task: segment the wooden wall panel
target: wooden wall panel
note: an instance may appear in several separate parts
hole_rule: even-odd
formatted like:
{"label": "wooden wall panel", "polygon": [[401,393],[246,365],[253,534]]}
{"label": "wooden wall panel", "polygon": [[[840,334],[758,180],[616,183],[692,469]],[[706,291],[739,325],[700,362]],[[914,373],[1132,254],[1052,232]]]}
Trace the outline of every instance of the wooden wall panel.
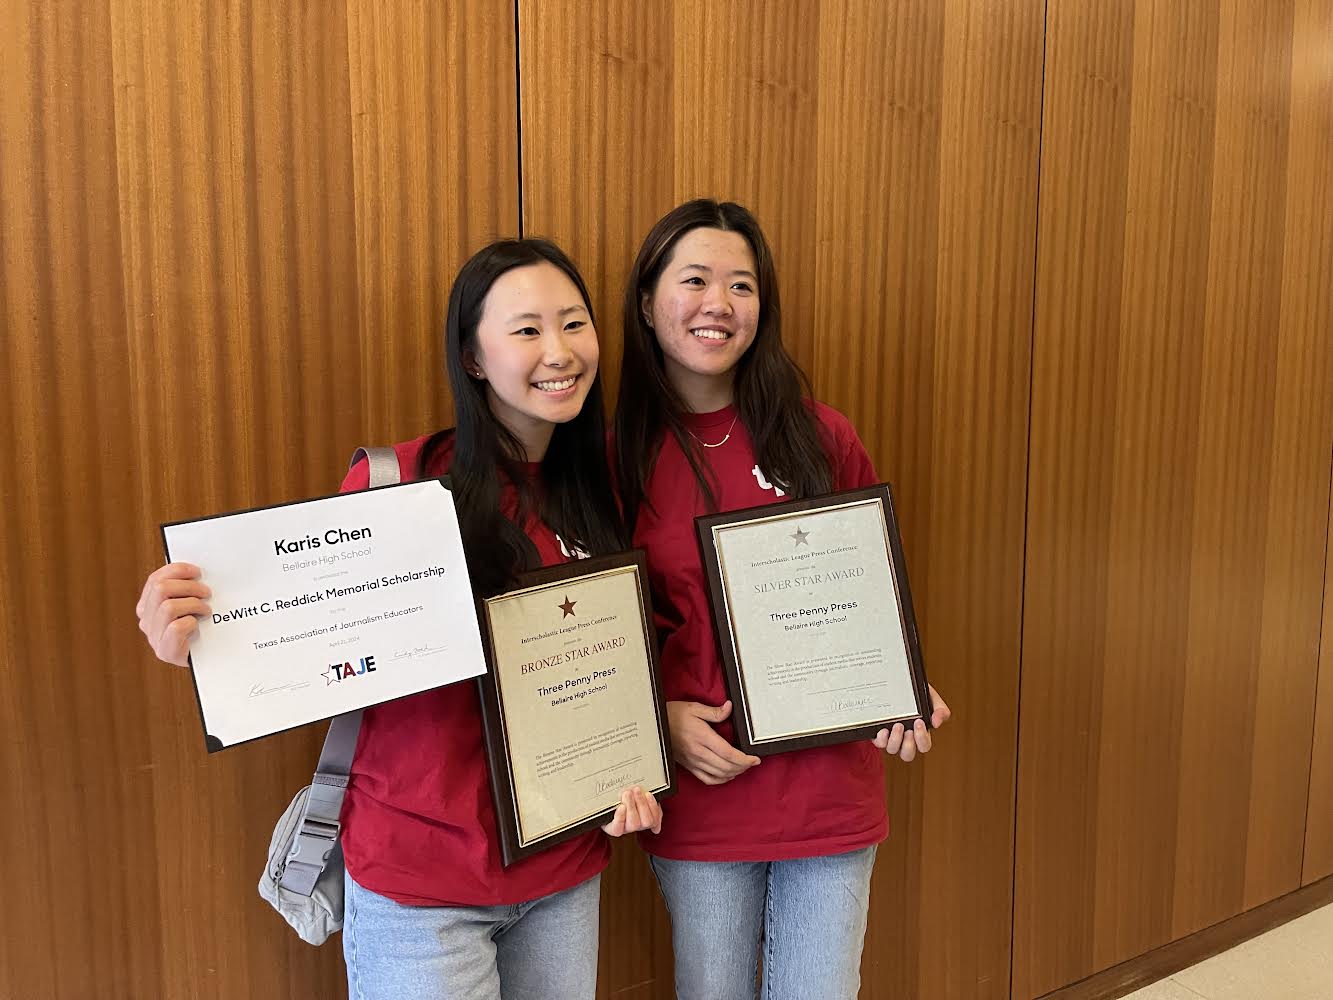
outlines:
{"label": "wooden wall panel", "polygon": [[[1243,503],[1224,506],[1219,535],[1195,541],[1195,563],[1202,565],[1200,542],[1226,553],[1217,568],[1246,580],[1246,566],[1263,565],[1263,572],[1247,577],[1247,593],[1217,592],[1216,615],[1227,623],[1211,625],[1203,608],[1214,603],[1213,594],[1200,586],[1191,594],[1191,629],[1218,644],[1216,657],[1250,655],[1248,703],[1229,708],[1198,733],[1181,779],[1183,789],[1229,788],[1231,794],[1213,807],[1206,792],[1182,812],[1179,852],[1190,859],[1178,883],[1174,934],[1182,935],[1236,913],[1259,905],[1300,885],[1304,814],[1309,790],[1311,718],[1316,679],[1316,647],[1321,604],[1319,540],[1325,525],[1330,450],[1333,446],[1333,296],[1333,205],[1327,199],[1333,119],[1327,83],[1323,94],[1294,93],[1295,80],[1310,77],[1315,39],[1327,39],[1333,5],[1323,0],[1322,25],[1315,23],[1316,5],[1223,4],[1223,52],[1235,60],[1220,71],[1217,156],[1227,189],[1214,182],[1209,330],[1235,359],[1218,386],[1224,393],[1217,408],[1230,422],[1210,435],[1209,479]],[[1245,830],[1244,865],[1230,881],[1216,879],[1218,867],[1233,868],[1237,851],[1199,833],[1220,819]],[[1210,744],[1224,743],[1244,726],[1250,727],[1252,748],[1247,756],[1220,760]],[[1195,690],[1211,683],[1201,664],[1212,657],[1203,642],[1191,642]],[[1233,773],[1252,768],[1247,796],[1217,776],[1218,765]],[[1257,609],[1258,634],[1241,636],[1234,622]],[[1190,876],[1207,889],[1185,902],[1184,889]],[[1272,380],[1252,396],[1248,381]]]}
{"label": "wooden wall panel", "polygon": [[[1127,183],[1127,132],[1132,5],[1095,4],[1081,21],[1069,5],[1048,4],[1039,225],[1037,323],[1042,339],[1033,349],[1031,457],[1044,456],[1046,475],[1029,475],[1025,601],[1021,698],[1024,713],[1017,804],[1013,977],[1014,995],[1029,997],[1076,967],[1091,938],[1091,890],[1085,873],[1093,869],[1097,747],[1079,736],[1094,731],[1103,698],[1097,675],[1058,667],[1099,662],[1105,654],[1106,583],[1100,574],[1085,572],[1080,589],[1066,584],[1085,568],[1105,565],[1111,478],[1097,461],[1071,461],[1078,455],[1105,456],[1109,448],[1118,334],[1117,319],[1126,224],[1122,206]],[[1062,919],[1043,936],[1028,930],[1040,906],[1056,907]],[[1056,792],[1071,805],[1043,811],[1040,832],[1032,829],[1032,814]],[[1055,719],[1061,722],[1043,741],[1028,719]],[[1038,959],[1060,971],[1039,980],[1032,972]],[[1058,280],[1048,285],[1043,278],[1055,266],[1062,268]],[[1045,420],[1046,408],[1062,420]],[[1077,426],[1078,440],[1064,430]]]}
{"label": "wooden wall panel", "polygon": [[1323,554],[1309,541],[1325,534],[1330,417],[1328,319],[1318,315],[1309,268],[1324,254],[1330,228],[1293,240],[1290,204],[1311,198],[1310,154],[1292,146],[1293,94],[1293,5],[1285,4],[1178,5],[1144,2],[1049,5],[1033,386],[1017,846],[1014,996],[1032,997],[1260,904],[1299,885]]}
{"label": "wooden wall panel", "polygon": [[[1042,5],[951,4],[825,5],[822,38],[816,350],[815,378],[819,393],[852,415],[883,475],[899,489],[911,570],[931,677],[958,709],[958,725],[945,731],[925,767],[896,767],[890,775],[890,816],[900,819],[881,851],[864,969],[871,996],[942,994],[960,997],[1008,996],[1007,940],[1011,909],[1012,822],[1029,368],[1041,73]],[[918,901],[911,920],[890,919],[902,898]]]}
{"label": "wooden wall panel", "polygon": [[[1312,770],[1307,813],[1303,861],[1302,882],[1307,885],[1333,874],[1333,602],[1328,595],[1333,594],[1333,558],[1326,557],[1322,635],[1320,645],[1320,664],[1316,703],[1316,715],[1312,745]],[[1333,506],[1330,506],[1328,538],[1333,541]]]}
{"label": "wooden wall panel", "polygon": [[511,3],[298,5],[289,12],[237,1],[224,5],[118,1],[101,5],[10,5],[0,19],[16,53],[0,63],[0,229],[4,258],[0,355],[6,378],[0,460],[11,470],[0,509],[4,550],[0,605],[6,636],[20,636],[31,670],[7,661],[1,724],[13,749],[3,780],[5,878],[20,914],[0,947],[0,995],[29,997],[343,995],[338,941],[318,951],[301,943],[254,893],[272,821],[311,771],[321,736],[316,727],[207,758],[188,678],[151,660],[133,623],[132,606],[143,575],[161,559],[158,521],[334,490],[353,446],[433,431],[447,415],[439,348],[448,281],[469,250],[518,226],[513,10]]}
{"label": "wooden wall panel", "polygon": [[[4,260],[0,280],[0,461],[8,471],[0,491],[0,628],[4,634],[0,708],[5,755],[0,794],[5,817],[0,834],[8,912],[0,946],[0,995],[31,997],[153,994],[161,928],[151,914],[159,878],[155,863],[147,705],[125,667],[135,658],[111,656],[102,637],[126,629],[137,533],[124,519],[136,482],[123,457],[101,446],[106,435],[124,434],[130,406],[116,190],[112,25],[106,9],[34,4],[0,8],[0,32],[7,41],[0,64],[0,244]],[[71,499],[105,497],[110,503],[71,503]]]}
{"label": "wooden wall panel", "polygon": [[1200,413],[1196,507],[1191,540],[1191,578],[1182,726],[1172,936],[1182,936],[1298,887],[1309,764],[1307,741],[1289,738],[1309,731],[1315,676],[1312,643],[1319,615],[1318,561],[1310,547],[1293,544],[1322,527],[1324,478],[1315,439],[1292,433],[1321,425],[1312,330],[1290,330],[1284,339],[1280,330],[1290,106],[1292,4],[1222,3],[1219,10],[1219,63]]}
{"label": "wooden wall panel", "polygon": [[[1328,331],[1333,330],[1333,241],[1328,238],[1333,225],[1333,87],[1333,72],[1329,71],[1327,40],[1333,36],[1333,4],[1325,0],[1297,0],[1295,8],[1292,77],[1291,173],[1288,185],[1283,333],[1311,336],[1323,356],[1322,380],[1313,385],[1327,397],[1333,390],[1333,351],[1327,347]],[[1333,505],[1331,501],[1325,536],[1325,567],[1322,627],[1302,879],[1306,885],[1333,874]],[[1318,426],[1308,430],[1315,442],[1333,439],[1328,413],[1321,437]],[[1302,541],[1317,550],[1317,535]]]}
{"label": "wooden wall panel", "polygon": [[[967,721],[941,734],[940,749],[919,766],[891,768],[889,787],[894,829],[878,863],[863,972],[867,997],[924,993],[970,998],[1006,995],[1028,365],[1040,99],[1041,4],[819,2],[715,6],[684,1],[656,6],[519,3],[525,229],[561,240],[582,264],[599,302],[606,366],[618,356],[620,287],[640,241],[655,218],[685,198],[703,195],[740,200],[756,211],[774,243],[781,277],[786,336],[824,398],[854,418],[879,466],[904,497],[908,556],[925,611],[926,656],[933,676]],[[626,957],[624,930],[603,935],[603,989],[609,995],[671,996],[665,918],[653,904],[654,945],[644,958]],[[607,916],[654,889],[650,881],[614,870],[603,893]]]}

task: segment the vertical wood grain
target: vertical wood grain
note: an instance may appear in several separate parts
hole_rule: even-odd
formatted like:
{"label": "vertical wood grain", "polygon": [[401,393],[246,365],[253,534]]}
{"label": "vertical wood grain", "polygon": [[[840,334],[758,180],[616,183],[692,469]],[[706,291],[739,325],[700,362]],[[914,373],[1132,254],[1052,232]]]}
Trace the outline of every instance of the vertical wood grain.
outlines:
{"label": "vertical wood grain", "polygon": [[[1037,213],[1044,5],[1036,2],[997,4],[957,0],[945,5],[938,260],[927,531],[915,544],[924,566],[924,608],[927,649],[937,685],[960,705],[958,734],[942,733],[938,769],[925,789],[918,870],[922,944],[915,958],[917,994],[934,993],[941,980],[950,997],[1003,997],[1011,967],[997,952],[1012,930],[1013,834],[1023,567],[1034,268]],[[908,467],[900,478],[918,479],[922,471]],[[962,914],[971,933],[956,934]]]}
{"label": "vertical wood grain", "polygon": [[0,462],[7,471],[0,492],[0,610],[5,646],[0,718],[6,751],[0,793],[6,818],[0,828],[10,912],[0,946],[0,994],[31,997],[153,994],[161,929],[140,905],[157,890],[152,811],[154,793],[146,706],[122,659],[101,638],[122,628],[137,545],[125,515],[134,494],[134,471],[104,441],[123,432],[131,403],[123,317],[126,292],[120,272],[111,20],[105,7],[25,4],[0,9],[3,56],[0,60],[0,380]]}
{"label": "vertical wood grain", "polygon": [[[852,2],[822,4],[818,132],[816,313],[814,378],[816,395],[835,404],[853,420],[882,478],[893,483],[930,677],[965,721],[973,704],[937,657],[926,583],[935,559],[929,548],[935,406],[935,354],[939,341],[939,279],[946,8],[937,3],[881,5]],[[863,994],[874,997],[919,991],[924,953],[957,949],[968,956],[931,983],[945,995],[958,996],[957,982],[970,976],[977,958],[989,974],[990,995],[1007,981],[1005,956],[994,954],[971,924],[944,938],[924,937],[924,919],[889,918],[888,899],[916,900],[921,892],[923,845],[933,837],[922,830],[926,770],[936,773],[938,757],[908,767],[890,760],[888,785],[889,839],[879,847],[862,964]],[[1002,880],[990,879],[977,888],[987,902],[1008,892]],[[942,896],[951,896],[958,867],[940,868]],[[954,732],[941,733],[937,753],[946,756]],[[1007,840],[1001,820],[991,832]]]}
{"label": "vertical wood grain", "polygon": [[[1323,504],[1311,504],[1323,476],[1310,480],[1321,450],[1313,439],[1292,438],[1290,432],[1322,423],[1309,352],[1301,349],[1305,330],[1281,335],[1292,35],[1292,4],[1220,4],[1215,162],[1209,241],[1209,285],[1197,462],[1199,498],[1192,534],[1190,607],[1185,680],[1173,937],[1185,935],[1297,887],[1309,764],[1307,745],[1315,677],[1312,644],[1319,612],[1315,590],[1320,567],[1310,548],[1294,553],[1289,530],[1316,534],[1323,523]],[[1293,594],[1287,601],[1264,600],[1283,591]]]}
{"label": "vertical wood grain", "polygon": [[[1333,559],[1327,559],[1323,592],[1323,608],[1314,732],[1312,742],[1312,770],[1307,812],[1303,858],[1302,885],[1308,885],[1333,874],[1333,603],[1329,597],[1333,590]],[[1333,539],[1333,506],[1330,506],[1328,538]]]}
{"label": "vertical wood grain", "polygon": [[[1293,110],[1290,137],[1282,324],[1281,335],[1295,346],[1289,353],[1294,366],[1308,369],[1295,383],[1321,400],[1333,395],[1333,353],[1328,334],[1333,328],[1333,177],[1333,80],[1327,41],[1333,34],[1333,3],[1328,0],[1296,0],[1294,16],[1291,89]],[[1333,875],[1333,505],[1330,501],[1323,539],[1324,579],[1319,663],[1303,858],[1302,885]],[[1300,480],[1310,492],[1333,492],[1333,482],[1318,472],[1319,459],[1333,463],[1333,408],[1313,409],[1313,419],[1276,435],[1281,449],[1300,443],[1315,457],[1307,478]],[[1304,608],[1317,597],[1309,587],[1296,592],[1284,588],[1271,591],[1272,614],[1280,614],[1289,600]],[[1318,557],[1319,531],[1293,524],[1289,535],[1294,550]]]}
{"label": "vertical wood grain", "polygon": [[818,27],[818,4],[803,0],[786,6],[749,2],[724,7],[693,2],[645,5],[611,2],[591,14],[583,4],[519,2],[520,28],[525,232],[552,237],[573,254],[589,282],[603,335],[602,374],[613,396],[621,352],[619,332],[625,279],[642,239],[654,221],[678,203],[696,197],[739,200],[758,215],[779,262],[785,337],[804,366],[812,362],[811,297],[790,275],[812,272],[815,263],[807,216],[797,208],[813,196],[815,151],[804,139],[814,120],[816,51],[796,41]]}
{"label": "vertical wood grain", "polygon": [[[892,996],[902,989],[956,996],[1007,996],[1009,971],[1006,941],[1011,907],[1012,821],[1030,340],[1043,25],[1041,5],[955,5],[825,5],[821,87],[818,307],[815,377],[820,395],[845,409],[860,428],[878,468],[900,491],[907,553],[932,679],[959,710],[960,725],[941,734],[938,750],[918,766],[890,768],[890,816],[899,818],[881,854],[863,967],[869,996]],[[891,900],[920,900],[911,920],[889,919]]]}
{"label": "vertical wood grain", "polygon": [[1322,556],[1310,542],[1325,532],[1330,418],[1328,322],[1314,300],[1324,282],[1309,273],[1327,251],[1328,225],[1309,230],[1292,207],[1318,198],[1297,123],[1316,112],[1292,81],[1313,19],[1290,4],[1102,4],[1050,3],[1048,20],[1020,742],[1014,996],[1034,997],[1296,889],[1304,829]]}
{"label": "vertical wood grain", "polygon": [[322,734],[318,726],[212,756],[205,755],[189,678],[152,660],[133,624],[132,607],[144,575],[162,559],[157,522],[332,491],[353,448],[438,429],[449,410],[439,360],[447,283],[466,255],[491,237],[517,232],[517,135],[512,3],[264,5],[115,0],[104,5],[11,5],[0,18],[9,46],[0,69],[0,230],[4,440],[0,457],[11,470],[4,493],[0,616],[40,672],[4,659],[3,727],[13,751],[3,780],[5,881],[17,903],[0,952],[0,994],[19,996],[342,996],[344,977],[337,940],[319,951],[300,942],[254,892],[273,821],[313,768]]}
{"label": "vertical wood grain", "polygon": [[[1129,44],[1133,4],[1107,3],[1088,8],[1085,16],[1072,4],[1050,3],[1047,8],[1042,149],[1032,387],[1018,787],[1016,830],[1013,994],[1028,998],[1076,966],[1092,939],[1092,857],[1096,848],[1097,746],[1093,739],[1102,710],[1100,674],[1073,666],[1100,663],[1106,646],[1106,581],[1095,569],[1105,565],[1111,478],[1107,460],[1114,416],[1125,215],[1121,209],[1128,183],[1127,130],[1132,53]],[[1039,934],[1029,929],[1049,906],[1061,919],[1043,923]],[[1037,964],[1061,971],[1045,978],[1034,974]],[[1064,808],[1045,806],[1058,793]],[[1079,589],[1067,586],[1076,576],[1085,582]]]}

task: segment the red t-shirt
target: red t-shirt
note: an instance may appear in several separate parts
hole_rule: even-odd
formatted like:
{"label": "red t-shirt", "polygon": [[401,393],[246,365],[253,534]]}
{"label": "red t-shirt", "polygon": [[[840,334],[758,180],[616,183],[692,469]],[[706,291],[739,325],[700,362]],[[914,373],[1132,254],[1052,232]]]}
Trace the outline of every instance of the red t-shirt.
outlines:
{"label": "red t-shirt", "polygon": [[[342,844],[348,873],[362,886],[398,902],[411,905],[499,905],[527,901],[570,888],[603,871],[610,859],[608,839],[598,830],[558,844],[506,868],[502,864],[484,749],[481,709],[476,682],[468,680],[365,710],[342,813]],[[553,529],[533,517],[523,526],[545,565],[567,561]],[[414,478],[425,437],[395,446],[404,480]],[[368,464],[360,462],[346,475],[343,493],[368,487]],[[429,475],[447,474],[452,443],[435,454]],[[517,493],[510,486],[502,493],[502,510],[512,518],[517,510]]]}
{"label": "red t-shirt", "polygon": [[[851,743],[775,754],[725,784],[708,787],[683,768],[677,768],[678,793],[663,802],[664,816],[661,834],[640,839],[649,853],[676,860],[721,861],[779,860],[847,852],[880,842],[888,833],[881,753],[868,739]],[[634,541],[646,549],[661,647],[665,698],[720,706],[728,697],[692,518],[710,512],[685,456],[675,438],[668,433],[645,490],[648,499],[639,512]],[[714,475],[719,511],[728,511],[782,500],[757,464],[748,431],[737,421],[726,444],[702,452]],[[835,489],[850,489],[878,483],[872,463],[850,422],[834,409],[816,402],[812,405],[833,467]],[[722,440],[737,413],[732,406],[713,413],[686,415],[687,425],[703,442]],[[730,718],[716,727],[720,735],[733,742],[734,731]]]}

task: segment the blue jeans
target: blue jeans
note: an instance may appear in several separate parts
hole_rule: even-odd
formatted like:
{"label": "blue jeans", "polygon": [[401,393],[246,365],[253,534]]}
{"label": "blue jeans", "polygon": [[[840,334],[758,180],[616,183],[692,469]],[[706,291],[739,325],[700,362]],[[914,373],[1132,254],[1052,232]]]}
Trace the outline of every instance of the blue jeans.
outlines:
{"label": "blue jeans", "polygon": [[758,995],[765,1000],[856,1000],[860,982],[860,960],[866,926],[870,881],[876,850],[875,846],[843,854],[770,862],[696,862],[649,858],[672,919],[677,1000],[755,1000],[756,974],[762,934],[763,980]]}
{"label": "blue jeans", "polygon": [[349,874],[346,880],[343,943],[350,1000],[590,1000],[596,991],[600,875],[564,891],[521,904],[472,907],[427,907],[402,905],[356,884]]}

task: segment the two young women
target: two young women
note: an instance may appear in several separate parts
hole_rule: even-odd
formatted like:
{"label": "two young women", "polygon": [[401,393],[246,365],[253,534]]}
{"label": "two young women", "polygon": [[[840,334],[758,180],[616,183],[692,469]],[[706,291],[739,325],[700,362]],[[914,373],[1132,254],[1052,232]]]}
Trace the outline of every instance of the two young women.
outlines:
{"label": "two young women", "polygon": [[[875,846],[886,834],[881,751],[909,759],[931,747],[926,725],[880,733],[875,741],[757,759],[736,751],[693,531],[694,515],[876,482],[870,461],[848,421],[802,394],[802,376],[781,345],[776,277],[768,244],[752,215],[734,204],[696,200],[674,209],[651,230],[631,273],[625,300],[625,358],[615,430],[615,463],[632,540],[648,550],[675,757],[683,769],[664,825],[660,808],[640,789],[627,790],[608,834],[653,830],[642,838],[672,916],[678,996],[691,1000],[753,998],[761,936],[765,997],[855,997]],[[351,997],[592,997],[597,945],[597,878],[608,860],[605,838],[590,834],[507,869],[499,866],[473,685],[456,685],[367,711],[342,819],[348,873],[344,945]],[[405,475],[452,475],[470,570],[479,593],[503,591],[519,569],[623,547],[627,536],[609,485],[603,449],[597,343],[587,291],[572,264],[550,244],[529,240],[492,244],[465,265],[451,291],[445,360],[457,403],[457,429],[396,446]],[[141,625],[161,659],[182,663],[207,595],[196,568],[173,563],[150,576],[139,605]],[[365,488],[368,474],[358,465],[343,489]],[[933,723],[946,721],[949,711],[937,697]]]}

